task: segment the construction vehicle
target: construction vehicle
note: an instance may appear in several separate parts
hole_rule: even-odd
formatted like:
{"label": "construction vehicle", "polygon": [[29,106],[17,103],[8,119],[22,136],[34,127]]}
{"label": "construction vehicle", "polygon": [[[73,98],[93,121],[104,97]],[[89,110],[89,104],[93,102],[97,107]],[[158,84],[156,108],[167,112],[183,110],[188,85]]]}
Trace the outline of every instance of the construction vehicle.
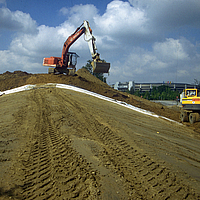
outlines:
{"label": "construction vehicle", "polygon": [[64,73],[68,75],[73,75],[76,71],[76,67],[77,59],[78,55],[77,54],[73,52],[69,52],[70,47],[80,36],[84,34],[85,35],[85,39],[88,43],[89,47],[92,57],[93,60],[91,64],[92,64],[93,68],[93,73],[109,73],[110,63],[104,62],[100,59],[100,55],[97,51],[96,45],[95,43],[96,39],[95,38],[92,34],[92,30],[91,29],[88,21],[84,21],[84,23],[79,27],[76,30],[73,34],[68,37],[63,46],[62,53],[61,57],[56,57],[44,58],[43,61],[43,66],[48,66],[50,67],[48,73],[52,74],[51,73],[55,74],[59,73],[63,74]]}
{"label": "construction vehicle", "polygon": [[200,110],[200,90],[198,89],[185,89],[181,95],[181,96],[180,100],[182,104],[182,108],[180,116],[181,121],[184,122],[188,122],[188,121],[192,124],[199,120]]}

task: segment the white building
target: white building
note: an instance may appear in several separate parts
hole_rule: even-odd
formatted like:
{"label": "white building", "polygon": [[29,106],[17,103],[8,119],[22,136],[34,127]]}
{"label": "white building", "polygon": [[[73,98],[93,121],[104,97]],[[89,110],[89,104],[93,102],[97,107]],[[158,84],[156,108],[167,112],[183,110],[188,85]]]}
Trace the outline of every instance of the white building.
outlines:
{"label": "white building", "polygon": [[153,88],[154,87],[158,87],[163,85],[167,86],[172,90],[174,91],[177,90],[180,92],[181,92],[185,89],[190,88],[196,88],[196,85],[192,84],[182,83],[135,83],[134,81],[131,81],[127,82],[117,82],[113,85],[111,86],[115,89],[123,92],[129,90],[130,92],[132,86],[133,88],[133,90],[136,91],[144,92],[149,91],[150,93]]}
{"label": "white building", "polygon": [[130,81],[128,82],[116,82],[114,86],[114,89],[121,91],[125,91],[129,90],[129,92],[131,88],[134,87],[134,81]]}

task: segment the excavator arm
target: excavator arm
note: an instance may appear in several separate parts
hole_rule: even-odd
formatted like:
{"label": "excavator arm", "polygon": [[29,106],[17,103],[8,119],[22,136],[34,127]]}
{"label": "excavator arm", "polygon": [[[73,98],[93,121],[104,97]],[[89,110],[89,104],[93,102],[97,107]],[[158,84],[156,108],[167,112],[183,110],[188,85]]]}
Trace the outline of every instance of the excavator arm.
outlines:
{"label": "excavator arm", "polygon": [[68,38],[65,42],[63,46],[61,59],[59,64],[61,65],[59,66],[67,66],[68,63],[66,61],[67,59],[66,58],[69,51],[70,46],[83,34],[85,33],[85,27],[81,27],[84,25],[82,24],[81,26],[77,28],[75,32],[70,36]]}
{"label": "excavator arm", "polygon": [[100,59],[100,55],[101,54],[97,53],[97,49],[95,41],[96,41],[95,37],[92,35],[92,31],[90,27],[88,22],[86,21],[84,21],[85,33],[85,39],[88,43],[88,44],[91,54],[93,60],[91,64],[92,64],[94,74],[95,73],[108,73],[110,68],[110,63],[104,62]]}
{"label": "excavator arm", "polygon": [[88,44],[91,54],[92,58],[95,59],[96,59],[97,55],[100,55],[97,53],[96,42],[95,44],[96,39],[95,38],[92,34],[92,31],[90,27],[88,22],[86,21],[84,21],[85,33],[85,38],[84,38],[85,40]]}

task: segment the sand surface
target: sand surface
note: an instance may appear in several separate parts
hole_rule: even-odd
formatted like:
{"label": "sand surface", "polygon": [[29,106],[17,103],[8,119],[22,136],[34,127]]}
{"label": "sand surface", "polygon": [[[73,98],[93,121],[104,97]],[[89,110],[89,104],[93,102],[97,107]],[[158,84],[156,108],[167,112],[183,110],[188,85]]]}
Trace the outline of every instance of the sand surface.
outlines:
{"label": "sand surface", "polygon": [[[0,96],[0,199],[107,199],[200,199],[200,145],[199,124],[191,126],[187,123],[181,124],[170,122],[163,119],[151,117],[103,100],[73,91],[51,87],[43,88],[40,83],[37,89],[6,95]],[[145,106],[163,113],[176,121],[177,109],[172,109],[123,93],[119,93],[98,80],[94,79],[84,71],[79,72],[83,74],[72,77],[58,76],[54,79],[66,79],[75,85],[82,84],[83,88],[90,84],[90,90],[98,90],[108,96],[121,99],[144,108]],[[26,81],[35,76],[27,74],[23,75],[25,84],[32,82]],[[49,80],[52,75],[41,75]],[[38,82],[45,82],[45,78],[41,81],[39,76]],[[8,81],[8,77],[3,80]],[[12,77],[10,81],[16,78]]]}

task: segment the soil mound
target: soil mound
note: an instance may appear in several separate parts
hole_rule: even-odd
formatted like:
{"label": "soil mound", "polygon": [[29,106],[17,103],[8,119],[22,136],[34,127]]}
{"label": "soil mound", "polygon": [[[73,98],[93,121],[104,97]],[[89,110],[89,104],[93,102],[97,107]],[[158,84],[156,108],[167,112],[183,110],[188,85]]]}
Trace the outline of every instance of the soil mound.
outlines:
{"label": "soil mound", "polygon": [[[78,70],[74,76],[68,76],[60,74],[61,75],[43,74],[30,74],[26,72],[19,71],[15,71],[12,73],[8,71],[0,75],[0,91],[3,91],[21,86],[28,84],[54,83],[59,83],[73,85],[90,91],[95,92],[114,99],[125,102],[132,105],[151,111],[157,114],[171,119],[180,122],[179,115],[180,114],[178,109],[169,108],[160,104],[151,102],[145,99],[132,95],[122,92],[115,90],[109,86],[105,83],[95,77],[83,68]],[[199,132],[200,132],[200,127],[199,123],[192,125],[188,123],[184,123],[187,125]]]}
{"label": "soil mound", "polygon": [[60,83],[74,85],[133,105],[173,119],[178,120],[179,110],[172,109],[129,94],[117,91],[93,76],[83,68],[73,76],[41,74],[29,74],[21,71],[9,72],[0,75],[0,90],[2,91],[28,84],[36,85],[41,88],[20,92],[10,95],[0,96],[0,199],[38,199],[106,199],[200,199],[200,176],[199,162],[200,158],[200,135],[186,127],[136,112],[115,104],[73,91],[50,87],[40,87],[45,83]]}

